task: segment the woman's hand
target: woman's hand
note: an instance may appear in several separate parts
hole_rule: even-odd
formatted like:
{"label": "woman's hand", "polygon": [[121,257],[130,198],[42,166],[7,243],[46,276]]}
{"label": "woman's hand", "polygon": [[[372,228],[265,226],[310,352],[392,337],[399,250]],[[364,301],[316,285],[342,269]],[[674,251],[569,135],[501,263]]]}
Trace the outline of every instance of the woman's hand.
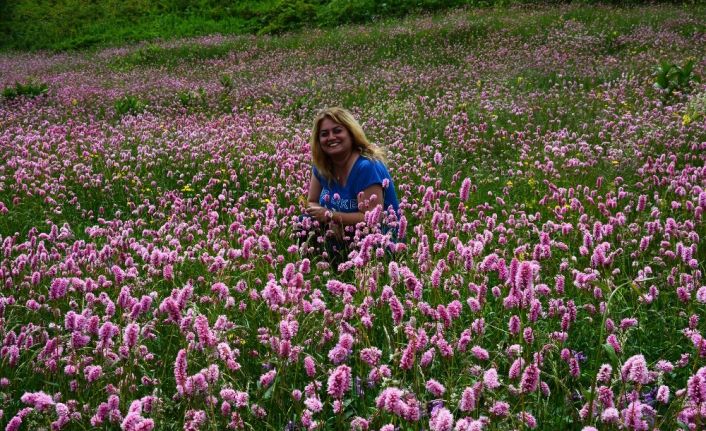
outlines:
{"label": "woman's hand", "polygon": [[307,214],[321,223],[327,223],[331,221],[332,212],[328,209],[316,203],[308,202],[306,210]]}

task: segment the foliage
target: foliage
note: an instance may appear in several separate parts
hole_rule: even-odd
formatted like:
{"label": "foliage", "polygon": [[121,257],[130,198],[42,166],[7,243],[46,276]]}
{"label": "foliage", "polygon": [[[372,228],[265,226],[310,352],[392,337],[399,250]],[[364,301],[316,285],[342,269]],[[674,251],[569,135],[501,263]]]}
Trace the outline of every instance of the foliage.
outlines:
{"label": "foliage", "polygon": [[4,19],[0,21],[0,49],[35,50],[41,49],[62,50],[80,49],[138,41],[213,34],[278,33],[306,27],[327,27],[350,23],[360,23],[382,18],[403,16],[411,13],[435,11],[462,6],[504,6],[532,1],[527,0],[390,0],[383,2],[368,0],[343,1],[339,0],[247,0],[235,2],[220,0],[201,0],[194,2],[179,0],[163,0],[151,1],[139,0],[86,2],[77,0],[59,0],[51,3],[41,0],[19,0],[0,3],[0,11]]}
{"label": "foliage", "polygon": [[664,93],[667,97],[671,96],[676,92],[683,93],[687,92],[692,88],[692,84],[700,81],[699,77],[694,73],[695,59],[688,59],[681,67],[676,64],[666,61],[661,62],[654,72],[654,87]]}
{"label": "foliage", "polygon": [[133,95],[126,95],[121,98],[117,99],[114,104],[115,113],[118,117],[122,117],[126,115],[136,115],[144,112],[147,107],[147,103],[139,98]]}
{"label": "foliage", "polygon": [[689,98],[687,105],[686,113],[682,116],[682,121],[684,125],[688,125],[693,122],[701,120],[706,118],[706,91],[694,94]]}
{"label": "foliage", "polygon": [[17,82],[12,86],[5,87],[2,91],[2,96],[6,99],[11,100],[17,97],[22,96],[35,97],[44,94],[48,91],[48,87],[46,83],[41,83],[34,80],[30,80],[24,83]]}

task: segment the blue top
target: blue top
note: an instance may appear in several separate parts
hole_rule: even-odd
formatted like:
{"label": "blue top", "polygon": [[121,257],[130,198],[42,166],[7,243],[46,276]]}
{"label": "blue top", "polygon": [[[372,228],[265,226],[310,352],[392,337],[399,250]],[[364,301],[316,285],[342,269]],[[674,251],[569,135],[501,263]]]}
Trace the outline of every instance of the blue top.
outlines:
{"label": "blue top", "polygon": [[383,185],[384,205],[385,212],[392,206],[397,214],[399,205],[394,184],[385,164],[378,160],[372,160],[360,155],[352,167],[345,186],[341,186],[335,180],[329,181],[321,175],[314,165],[313,173],[323,187],[319,199],[319,205],[339,212],[350,213],[359,212],[357,198],[358,194],[373,185]]}

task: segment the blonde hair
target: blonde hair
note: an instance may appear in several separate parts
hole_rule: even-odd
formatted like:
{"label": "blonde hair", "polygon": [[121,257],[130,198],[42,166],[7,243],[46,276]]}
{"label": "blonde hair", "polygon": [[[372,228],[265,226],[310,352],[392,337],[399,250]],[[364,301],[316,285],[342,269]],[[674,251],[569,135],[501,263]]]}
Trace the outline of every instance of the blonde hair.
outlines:
{"label": "blonde hair", "polygon": [[343,108],[337,107],[330,107],[319,112],[314,119],[310,142],[313,163],[321,175],[330,181],[334,179],[333,166],[332,160],[325,154],[320,145],[319,136],[321,122],[327,117],[336,123],[343,125],[351,135],[353,150],[359,150],[362,156],[372,160],[376,160],[385,161],[384,151],[376,145],[368,141],[362,128],[351,112]]}

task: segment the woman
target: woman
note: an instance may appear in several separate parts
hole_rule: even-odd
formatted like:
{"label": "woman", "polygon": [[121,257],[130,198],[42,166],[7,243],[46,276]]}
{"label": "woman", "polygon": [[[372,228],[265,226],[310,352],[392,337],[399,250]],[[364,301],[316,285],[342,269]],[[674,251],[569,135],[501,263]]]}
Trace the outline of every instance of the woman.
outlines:
{"label": "woman", "polygon": [[365,220],[365,213],[380,206],[386,215],[391,209],[397,214],[399,205],[393,181],[384,163],[384,157],[381,149],[368,141],[360,125],[349,111],[342,108],[334,107],[323,110],[316,116],[310,141],[312,152],[313,165],[308,194],[306,213],[321,223],[342,227],[354,225]]}

